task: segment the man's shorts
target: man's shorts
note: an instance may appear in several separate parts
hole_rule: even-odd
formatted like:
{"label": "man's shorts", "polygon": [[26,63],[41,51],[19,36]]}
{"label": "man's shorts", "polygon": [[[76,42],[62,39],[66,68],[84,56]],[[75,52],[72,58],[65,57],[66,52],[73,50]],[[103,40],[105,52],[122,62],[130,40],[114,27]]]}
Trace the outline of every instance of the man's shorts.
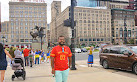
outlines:
{"label": "man's shorts", "polygon": [[69,67],[67,70],[61,71],[55,71],[55,78],[56,82],[67,82],[67,80],[69,72]]}

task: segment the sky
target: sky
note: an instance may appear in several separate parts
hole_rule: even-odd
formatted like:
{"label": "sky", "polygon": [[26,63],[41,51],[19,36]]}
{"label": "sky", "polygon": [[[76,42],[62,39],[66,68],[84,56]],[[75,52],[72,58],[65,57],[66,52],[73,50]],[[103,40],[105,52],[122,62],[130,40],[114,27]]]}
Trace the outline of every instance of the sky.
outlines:
{"label": "sky", "polygon": [[[50,23],[51,21],[51,5],[52,1],[61,1],[61,3],[62,9],[61,7],[62,11],[67,7],[70,6],[70,1],[72,0],[45,0],[45,1],[47,4],[47,23]],[[9,1],[10,0],[0,0],[1,4],[1,20],[2,22],[7,21],[9,21],[9,3],[8,5]]]}

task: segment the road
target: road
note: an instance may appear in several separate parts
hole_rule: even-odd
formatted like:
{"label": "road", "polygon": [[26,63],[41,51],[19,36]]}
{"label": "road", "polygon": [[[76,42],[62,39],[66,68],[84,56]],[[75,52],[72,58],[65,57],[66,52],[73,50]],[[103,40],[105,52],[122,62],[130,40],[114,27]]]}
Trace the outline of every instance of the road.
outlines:
{"label": "road", "polygon": [[[97,62],[93,64],[94,67],[99,69],[100,70],[109,72],[120,75],[125,76],[132,78],[136,78],[137,76],[137,75],[136,75],[132,72],[131,71],[127,71],[115,69],[104,69],[99,63],[99,53],[97,52],[93,52],[94,60],[95,61]],[[84,52],[80,53],[77,53],[75,54],[76,58],[75,56],[76,60],[76,64],[78,61],[84,61],[86,62],[80,64],[83,64],[80,66],[86,67],[87,65],[86,66],[87,62],[87,61],[84,60],[87,60],[88,58],[88,53],[86,52],[82,53]]]}
{"label": "road", "polygon": [[[81,60],[87,60],[88,58],[88,52],[84,52],[80,53],[75,53],[75,57],[76,61]],[[99,53],[97,52],[93,52],[94,59],[99,59]]]}

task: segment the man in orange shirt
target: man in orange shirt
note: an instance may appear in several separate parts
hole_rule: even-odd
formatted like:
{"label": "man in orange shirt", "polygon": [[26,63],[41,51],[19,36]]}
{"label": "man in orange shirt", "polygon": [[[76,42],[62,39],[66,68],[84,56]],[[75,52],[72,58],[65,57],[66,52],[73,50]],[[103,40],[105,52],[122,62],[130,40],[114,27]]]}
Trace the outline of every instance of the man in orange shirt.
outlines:
{"label": "man in orange shirt", "polygon": [[30,50],[26,48],[28,47],[26,45],[25,48],[23,51],[25,62],[25,66],[29,66],[29,54]]}
{"label": "man in orange shirt", "polygon": [[[72,58],[71,59],[72,55],[71,51],[69,47],[65,46],[65,40],[64,36],[60,36],[58,39],[58,41],[59,45],[54,47],[51,52],[50,57],[51,55],[51,60],[52,74],[54,74],[56,81],[57,82],[67,82],[68,75],[69,73],[69,69],[71,64]],[[69,60],[69,66],[68,63],[68,58]]]}

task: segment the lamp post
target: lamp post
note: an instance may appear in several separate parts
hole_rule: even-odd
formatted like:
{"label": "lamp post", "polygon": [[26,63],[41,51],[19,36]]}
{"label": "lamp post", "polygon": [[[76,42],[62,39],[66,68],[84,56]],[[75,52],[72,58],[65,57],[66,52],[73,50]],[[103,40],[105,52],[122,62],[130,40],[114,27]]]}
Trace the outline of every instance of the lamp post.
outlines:
{"label": "lamp post", "polygon": [[71,0],[71,10],[70,8],[71,12],[71,24],[72,34],[71,43],[72,57],[72,65],[71,70],[76,70],[75,63],[75,45],[74,41],[75,37],[75,34],[74,25],[75,27],[74,22],[74,7],[76,3],[76,0]]}
{"label": "lamp post", "polygon": [[125,14],[124,23],[124,43],[127,44],[127,28],[126,25],[127,27],[126,20],[127,20],[127,16]]}

